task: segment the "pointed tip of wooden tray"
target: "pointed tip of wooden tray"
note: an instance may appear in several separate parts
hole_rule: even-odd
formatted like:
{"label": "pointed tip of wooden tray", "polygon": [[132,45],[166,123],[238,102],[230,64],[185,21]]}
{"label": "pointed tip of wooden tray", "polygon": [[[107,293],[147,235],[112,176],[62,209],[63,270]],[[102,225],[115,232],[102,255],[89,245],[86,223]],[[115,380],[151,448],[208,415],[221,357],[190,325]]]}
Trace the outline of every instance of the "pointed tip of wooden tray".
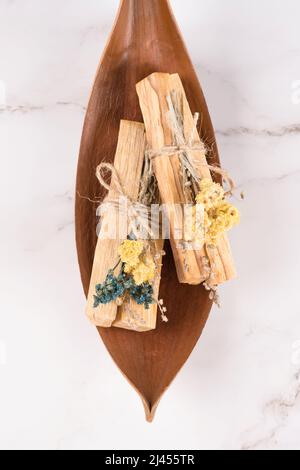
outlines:
{"label": "pointed tip of wooden tray", "polygon": [[159,402],[158,402],[153,405],[151,403],[146,401],[142,398],[143,403],[145,412],[145,416],[146,420],[148,423],[152,423],[154,420]]}

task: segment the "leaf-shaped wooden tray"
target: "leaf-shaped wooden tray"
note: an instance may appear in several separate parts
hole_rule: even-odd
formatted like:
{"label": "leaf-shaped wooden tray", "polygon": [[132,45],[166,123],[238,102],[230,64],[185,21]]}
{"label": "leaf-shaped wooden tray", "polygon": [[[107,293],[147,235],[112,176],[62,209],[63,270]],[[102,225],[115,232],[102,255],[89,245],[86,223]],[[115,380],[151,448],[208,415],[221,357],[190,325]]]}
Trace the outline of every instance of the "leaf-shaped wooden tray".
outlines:
{"label": "leaf-shaped wooden tray", "polygon": [[[96,242],[96,206],[79,195],[89,196],[92,200],[96,196],[104,197],[95,176],[96,167],[102,160],[113,162],[117,142],[120,119],[142,121],[135,84],[153,72],[178,73],[182,79],[192,112],[201,112],[201,137],[213,147],[210,163],[218,163],[217,149],[213,129],[203,94],[195,72],[172,14],[167,0],[122,0],[114,28],[98,69],[88,108],[83,132],[78,166],[76,212],[76,238],[79,262],[84,291],[87,296]],[[207,292],[202,286],[179,285],[170,248],[167,242],[160,293],[168,309],[169,324],[158,323],[157,330],[145,333],[138,333],[116,328],[103,329],[99,328],[99,333],[114,361],[142,398],[148,422],[152,420],[160,398],[189,356],[198,340],[207,320],[212,305]]]}

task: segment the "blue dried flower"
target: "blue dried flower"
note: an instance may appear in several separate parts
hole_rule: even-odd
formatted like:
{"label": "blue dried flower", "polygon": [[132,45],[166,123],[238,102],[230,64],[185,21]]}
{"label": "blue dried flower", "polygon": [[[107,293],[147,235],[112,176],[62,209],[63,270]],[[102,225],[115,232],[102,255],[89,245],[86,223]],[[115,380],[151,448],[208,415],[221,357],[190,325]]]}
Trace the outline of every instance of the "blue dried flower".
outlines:
{"label": "blue dried flower", "polygon": [[123,274],[115,278],[113,271],[109,271],[104,283],[102,284],[96,285],[96,294],[94,297],[94,308],[97,308],[101,304],[107,304],[115,300],[119,297],[123,296],[125,291],[124,280]]}
{"label": "blue dried flower", "polygon": [[132,286],[129,292],[130,296],[140,305],[144,305],[146,309],[150,309],[150,305],[154,303],[153,294],[153,288],[151,284],[147,282],[139,286],[135,284]]}
{"label": "blue dried flower", "polygon": [[140,305],[144,305],[146,309],[150,309],[150,305],[154,303],[153,294],[153,288],[151,284],[147,282],[141,285],[136,285],[132,276],[125,273],[123,269],[122,269],[121,273],[116,277],[113,270],[109,271],[103,284],[96,285],[96,295],[94,295],[94,308],[96,308],[102,304],[107,304],[115,300],[120,297],[122,297],[127,293]]}

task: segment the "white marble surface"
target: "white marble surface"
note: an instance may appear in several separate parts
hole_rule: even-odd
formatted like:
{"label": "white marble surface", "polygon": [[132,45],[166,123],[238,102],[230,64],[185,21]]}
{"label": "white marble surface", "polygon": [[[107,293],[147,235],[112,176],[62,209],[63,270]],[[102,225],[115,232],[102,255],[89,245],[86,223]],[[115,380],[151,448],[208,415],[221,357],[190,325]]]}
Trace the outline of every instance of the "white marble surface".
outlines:
{"label": "white marble surface", "polygon": [[77,156],[85,109],[94,74],[117,8],[117,0],[0,0],[0,218],[0,448],[24,449],[112,449],[300,449],[300,352],[299,247],[300,227],[299,210],[300,188],[300,5],[298,0],[171,0],[204,89],[216,129],[223,163],[245,190],[246,200],[241,206],[244,221],[231,237],[239,272],[238,280],[222,288],[222,311],[214,310],[202,338],[189,361],[161,402],[155,422],[151,426],[145,423],[139,399],[115,367],[83,313],[85,304],[79,277],[74,239],[73,195]]}

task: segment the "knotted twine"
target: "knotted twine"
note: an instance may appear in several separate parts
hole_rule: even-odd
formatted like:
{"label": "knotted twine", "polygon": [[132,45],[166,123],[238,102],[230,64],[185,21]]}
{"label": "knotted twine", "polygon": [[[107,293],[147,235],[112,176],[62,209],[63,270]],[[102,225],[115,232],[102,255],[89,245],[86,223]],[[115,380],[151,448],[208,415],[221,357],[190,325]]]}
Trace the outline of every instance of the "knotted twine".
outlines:
{"label": "knotted twine", "polygon": [[[145,205],[131,199],[126,193],[121,182],[119,174],[114,165],[107,162],[103,162],[96,168],[96,176],[102,187],[109,191],[114,188],[120,199],[111,199],[108,197],[104,199],[103,203],[99,205],[100,213],[104,205],[108,204],[109,205],[120,211],[124,209],[124,205],[120,201],[122,200],[127,202],[127,215],[131,231],[137,240],[141,238],[141,233],[137,228],[138,224],[143,230],[143,236],[154,240],[155,235],[151,227],[156,228],[153,220],[150,228],[149,220],[150,208]],[[109,186],[104,178],[104,171],[111,173],[111,182]]]}
{"label": "knotted twine", "polygon": [[150,149],[146,151],[146,154],[151,161],[158,157],[166,156],[170,157],[175,155],[179,156],[182,166],[191,176],[200,189],[201,178],[196,167],[201,167],[209,169],[211,172],[219,174],[228,185],[229,189],[226,193],[226,195],[232,195],[235,188],[235,183],[227,172],[218,166],[208,164],[205,160],[205,163],[201,163],[199,159],[195,159],[194,152],[202,152],[204,160],[206,157],[206,150],[205,146],[202,142],[198,143],[194,143],[194,138],[197,131],[197,127],[200,117],[199,113],[194,113],[194,124],[190,135],[187,140],[184,134],[184,125],[182,113],[180,110],[179,101],[179,97],[177,93],[174,92],[167,96],[167,101],[169,108],[167,115],[168,124],[174,138],[175,144],[166,146],[158,150],[154,150]]}
{"label": "knotted twine", "polygon": [[[194,138],[197,131],[197,127],[199,120],[199,113],[195,113],[193,118],[194,122],[191,133],[188,139],[185,138],[183,116],[180,110],[178,94],[174,92],[167,96],[167,101],[169,108],[167,116],[169,127],[174,137],[175,144],[163,147],[159,150],[148,149],[146,152],[146,164],[148,159],[151,163],[155,158],[163,156],[172,157],[170,156],[178,155],[184,169],[191,177],[200,190],[201,179],[197,168],[201,167],[206,168],[212,172],[220,175],[227,184],[230,189],[224,195],[232,195],[235,188],[235,184],[228,172],[218,166],[200,162],[199,159],[195,159],[194,152],[202,152],[203,157],[206,161],[206,149],[203,142],[198,143],[194,142]],[[98,180],[102,187],[109,191],[114,187],[119,196],[119,200],[109,200],[107,197],[104,202],[100,205],[100,210],[103,203],[110,204],[116,208],[120,209],[120,198],[126,199],[128,206],[128,217],[133,233],[136,238],[140,238],[140,234],[136,231],[136,225],[140,225],[146,235],[153,239],[153,232],[149,225],[149,216],[150,212],[149,207],[136,201],[132,201],[126,194],[121,182],[120,177],[114,165],[103,161],[96,169],[96,175]],[[146,174],[142,186],[141,192],[144,194],[147,190],[144,183],[149,180],[153,174],[152,166],[151,164],[146,167]],[[111,173],[111,185],[107,184],[102,173],[106,170]],[[134,222],[138,219],[138,224]]]}
{"label": "knotted twine", "polygon": [[[114,189],[120,196],[119,200],[106,198],[100,206],[101,209],[102,204],[110,204],[119,210],[121,209],[120,198],[125,198],[129,207],[129,211],[126,212],[130,223],[130,227],[136,239],[141,239],[140,234],[135,229],[136,225],[140,225],[145,231],[149,238],[153,239],[157,238],[149,226],[149,207],[134,201],[126,195],[119,175],[114,165],[103,161],[96,169],[96,175],[99,182],[107,191]],[[161,313],[161,320],[164,322],[168,322],[168,318],[166,314],[167,309],[163,306],[163,300],[160,300],[154,296],[154,299]],[[106,170],[111,173],[111,185],[107,184],[102,173]],[[154,261],[158,269],[158,259],[154,257]],[[159,259],[164,254],[163,250],[159,255]],[[153,226],[153,220],[151,225]],[[154,284],[158,281],[156,280]]]}

